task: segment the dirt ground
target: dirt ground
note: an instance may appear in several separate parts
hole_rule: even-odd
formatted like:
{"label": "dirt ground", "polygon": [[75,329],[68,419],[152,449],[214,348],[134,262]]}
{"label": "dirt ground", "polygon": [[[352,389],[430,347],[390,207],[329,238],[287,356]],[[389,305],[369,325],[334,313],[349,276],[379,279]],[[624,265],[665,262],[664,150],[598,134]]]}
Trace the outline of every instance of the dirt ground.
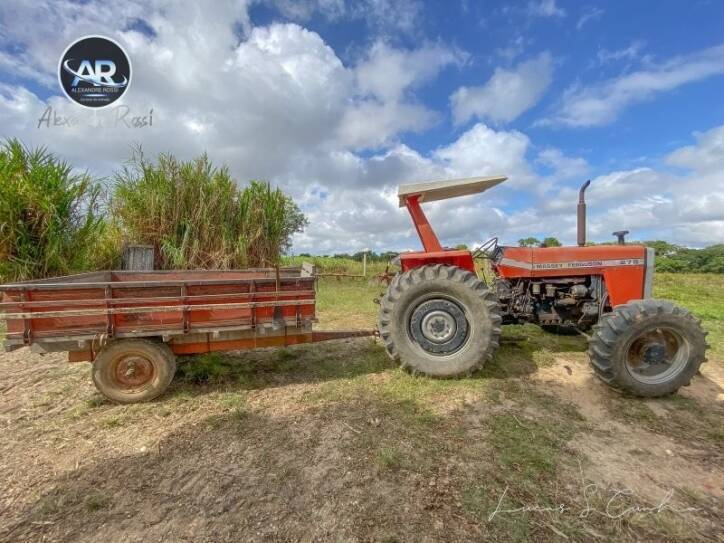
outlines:
{"label": "dirt ground", "polygon": [[478,541],[571,540],[722,541],[724,483],[721,416],[724,411],[724,378],[721,361],[713,359],[678,397],[647,401],[622,396],[595,380],[588,368],[581,338],[563,339],[534,336],[519,342],[513,337],[481,374],[469,379],[442,381],[410,376],[392,366],[379,346],[369,339],[344,340],[289,349],[234,353],[181,371],[168,394],[147,405],[118,406],[107,402],[93,389],[87,364],[67,364],[63,355],[35,355],[24,349],[0,356],[0,541]]}

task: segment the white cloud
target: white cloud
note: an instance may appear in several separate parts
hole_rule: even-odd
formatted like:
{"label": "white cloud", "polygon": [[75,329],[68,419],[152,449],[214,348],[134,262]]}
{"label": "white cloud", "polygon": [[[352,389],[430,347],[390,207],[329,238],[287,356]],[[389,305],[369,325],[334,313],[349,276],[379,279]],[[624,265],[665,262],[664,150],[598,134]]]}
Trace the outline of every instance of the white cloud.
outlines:
{"label": "white cloud", "polygon": [[588,163],[585,159],[578,157],[569,157],[564,155],[561,150],[554,148],[547,148],[538,153],[536,162],[552,169],[552,177],[559,179],[568,179],[581,177],[586,174],[589,169]]}
{"label": "white cloud", "polygon": [[696,143],[697,144],[680,148],[669,154],[666,158],[666,162],[671,165],[683,167],[700,174],[719,173],[724,172],[724,126],[720,126],[703,133],[695,133]]}
{"label": "white cloud", "polygon": [[528,3],[527,10],[528,14],[532,16],[545,17],[566,17],[566,11],[557,5],[555,0],[539,0],[537,1],[531,1]]}
{"label": "white cloud", "polygon": [[[616,171],[594,178],[588,191],[589,229],[590,237],[597,240],[608,239],[613,230],[630,229],[632,239],[662,239],[686,245],[701,246],[724,242],[724,125],[696,136],[697,144],[680,148],[669,154],[663,162],[688,170],[683,174],[674,174],[663,169],[650,167]],[[542,213],[554,215],[574,209],[576,189],[566,188],[557,192],[541,209]]]}
{"label": "white cloud", "polygon": [[527,41],[523,36],[517,36],[517,37],[509,41],[507,46],[498,48],[495,51],[496,54],[507,62],[511,62],[521,55],[523,54]]}
{"label": "white cloud", "polygon": [[407,94],[434,78],[445,67],[451,65],[461,65],[467,56],[460,51],[437,44],[427,44],[416,50],[396,49],[383,42],[377,42],[371,48],[367,56],[355,67],[356,93],[351,106],[346,109],[337,133],[341,144],[356,148],[377,147],[387,144],[398,134],[408,131],[422,131],[438,121],[438,115],[412,100]]}
{"label": "white cloud", "polygon": [[645,45],[644,40],[634,40],[628,47],[616,50],[610,51],[604,48],[598,48],[597,57],[601,64],[606,64],[617,61],[623,60],[634,61],[641,57],[641,52]]}
{"label": "white cloud", "polygon": [[356,68],[356,74],[359,89],[362,94],[369,94],[386,101],[399,100],[405,91],[428,81],[436,76],[440,70],[449,65],[461,65],[465,62],[467,55],[462,52],[440,44],[427,44],[415,50],[409,50],[395,49],[384,42],[378,41],[372,47],[367,56]]}
{"label": "white cloud", "polygon": [[603,16],[604,10],[595,6],[589,6],[583,8],[580,16],[576,25],[576,29],[580,31],[587,23],[595,20]]}
{"label": "white cloud", "polygon": [[419,22],[423,12],[423,3],[418,0],[273,0],[269,1],[286,17],[295,21],[305,23],[315,14],[319,14],[332,22],[342,19],[358,21],[365,21],[369,27],[377,33],[385,34],[391,37],[395,34],[401,32],[413,34],[419,26]]}
{"label": "white cloud", "polygon": [[519,183],[530,179],[530,172],[525,157],[530,144],[528,137],[517,131],[496,131],[483,124],[476,124],[451,144],[435,150],[432,156],[446,166],[453,177],[466,177],[478,175],[507,175]]}
{"label": "white cloud", "polygon": [[658,93],[669,91],[683,85],[724,73],[724,44],[691,54],[677,57],[665,62],[642,69],[596,84],[586,86],[574,85],[567,90],[552,116],[540,122],[540,124],[559,124],[577,127],[583,126],[604,125],[614,121],[622,111],[634,103],[650,99]]}
{"label": "white cloud", "polygon": [[[214,162],[227,164],[240,183],[252,178],[269,179],[293,195],[310,218],[310,228],[295,239],[295,251],[332,252],[357,250],[367,246],[379,250],[419,247],[407,213],[396,206],[396,187],[399,183],[472,175],[508,174],[509,182],[483,195],[429,205],[429,216],[444,243],[476,242],[495,234],[510,243],[528,235],[555,235],[570,242],[575,234],[575,192],[564,180],[584,174],[587,161],[533,141],[521,131],[497,129],[480,122],[424,153],[399,142],[402,132],[425,130],[438,116],[416,98],[417,91],[447,68],[464,64],[466,55],[444,44],[424,42],[414,49],[395,48],[387,41],[374,41],[357,63],[345,64],[320,35],[297,24],[251,25],[244,2],[180,3],[166,1],[142,6],[129,2],[119,7],[57,2],[38,4],[4,2],[0,7],[0,48],[13,51],[10,64],[22,59],[28,69],[17,77],[23,82],[54,78],[59,54],[76,35],[81,14],[80,32],[104,32],[124,43],[134,63],[134,83],[123,102],[139,113],[154,107],[154,126],[150,129],[93,129],[83,124],[70,128],[36,129],[37,120],[49,103],[61,115],[112,120],[112,112],[88,113],[57,94],[45,101],[21,83],[0,84],[0,137],[18,136],[28,145],[45,145],[76,166],[107,176],[128,157],[131,144],[138,142],[149,156],[167,150],[186,160],[206,150]],[[596,178],[590,191],[591,235],[608,240],[610,230],[627,226],[675,241],[699,245],[721,238],[724,222],[721,212],[724,126],[696,136],[696,143],[670,153],[665,162],[682,173],[668,174],[655,167],[607,173]],[[128,29],[140,17],[153,31],[153,36]],[[505,118],[515,118],[521,105],[504,104]],[[484,106],[471,115],[495,120]],[[501,75],[518,73],[524,63]],[[20,26],[7,24],[11,13]],[[32,35],[18,29],[36,27]]]}
{"label": "white cloud", "polygon": [[456,123],[462,123],[474,117],[485,118],[495,122],[510,122],[537,103],[552,81],[553,63],[550,53],[542,53],[536,57],[520,64],[511,70],[497,68],[488,82],[481,87],[460,87],[451,97],[454,118]]}

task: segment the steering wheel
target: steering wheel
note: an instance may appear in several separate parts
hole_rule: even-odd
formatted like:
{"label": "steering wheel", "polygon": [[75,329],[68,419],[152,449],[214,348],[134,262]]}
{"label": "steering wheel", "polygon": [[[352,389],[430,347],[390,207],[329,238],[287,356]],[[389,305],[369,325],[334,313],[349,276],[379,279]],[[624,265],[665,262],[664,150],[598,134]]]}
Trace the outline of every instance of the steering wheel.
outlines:
{"label": "steering wheel", "polygon": [[493,237],[488,240],[472,252],[472,257],[475,259],[487,258],[491,258],[497,248],[498,242],[498,237]]}

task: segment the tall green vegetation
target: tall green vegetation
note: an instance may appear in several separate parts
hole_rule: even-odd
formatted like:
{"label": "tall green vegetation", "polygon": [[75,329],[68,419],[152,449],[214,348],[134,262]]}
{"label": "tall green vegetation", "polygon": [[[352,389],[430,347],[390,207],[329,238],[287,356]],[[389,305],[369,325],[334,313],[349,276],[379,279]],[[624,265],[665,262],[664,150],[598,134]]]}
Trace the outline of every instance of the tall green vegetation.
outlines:
{"label": "tall green vegetation", "polygon": [[724,273],[724,244],[717,244],[701,249],[693,249],[672,244],[660,240],[643,242],[644,244],[655,249],[656,255],[656,270],[663,272],[670,272],[681,273],[688,272],[711,273]]}
{"label": "tall green vegetation", "polygon": [[43,149],[29,150],[16,140],[12,139],[0,144],[0,282],[4,282],[60,275],[109,266],[112,260],[108,245],[100,242],[106,233],[106,226],[100,207],[100,188],[87,174],[74,172],[72,167]]}
{"label": "tall green vegetation", "polygon": [[225,269],[276,264],[281,254],[289,248],[292,235],[306,226],[306,220],[294,202],[279,189],[272,189],[268,183],[253,181],[245,188],[239,189],[226,168],[215,168],[205,154],[191,161],[183,162],[170,155],[162,154],[155,163],[147,160],[137,151],[127,166],[117,175],[111,205],[112,218],[126,241],[153,245],[156,250],[156,267],[162,269]]}

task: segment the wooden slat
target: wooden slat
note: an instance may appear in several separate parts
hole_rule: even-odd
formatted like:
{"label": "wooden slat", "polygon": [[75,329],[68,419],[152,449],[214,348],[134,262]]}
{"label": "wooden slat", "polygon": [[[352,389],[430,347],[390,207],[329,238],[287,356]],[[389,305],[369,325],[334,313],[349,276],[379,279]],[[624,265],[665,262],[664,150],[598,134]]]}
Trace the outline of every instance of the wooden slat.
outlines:
{"label": "wooden slat", "polygon": [[7,313],[2,316],[6,319],[26,319],[79,316],[104,316],[110,314],[135,314],[161,312],[169,312],[210,310],[256,308],[262,307],[293,306],[297,304],[308,305],[314,305],[316,300],[299,300],[260,302],[207,304],[141,307],[123,308],[95,309],[60,311],[52,311],[21,313]]}

